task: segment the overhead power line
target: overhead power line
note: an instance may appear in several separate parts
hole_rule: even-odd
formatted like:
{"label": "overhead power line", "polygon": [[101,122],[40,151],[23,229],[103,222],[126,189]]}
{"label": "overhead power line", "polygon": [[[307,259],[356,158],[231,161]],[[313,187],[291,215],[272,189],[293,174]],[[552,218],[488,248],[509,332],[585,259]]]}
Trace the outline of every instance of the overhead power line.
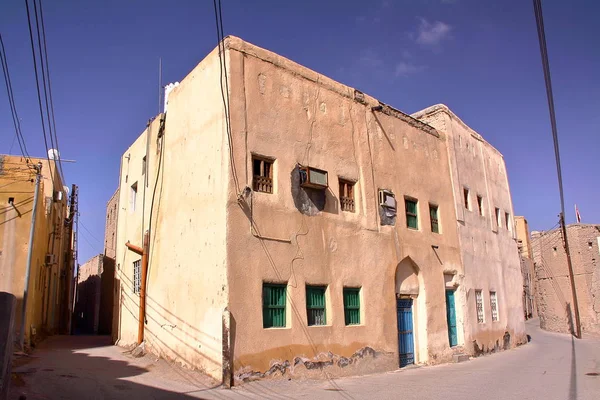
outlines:
{"label": "overhead power line", "polygon": [[[33,16],[30,10],[29,0],[25,0],[32,56],[33,60],[39,110],[42,126],[42,131],[51,180],[55,186],[53,169],[49,152],[50,148],[56,149],[56,154],[53,158],[56,171],[64,184],[65,182],[57,136],[52,95],[46,42],[45,29],[41,0],[33,0]],[[33,26],[35,24],[35,35]],[[39,52],[39,63],[37,57]]]}
{"label": "overhead power line", "polygon": [[[50,135],[54,134],[54,141],[57,151],[57,162],[63,184],[65,183],[60,152],[59,149],[58,136],[56,130],[55,116],[53,103],[52,90],[49,65],[48,60],[48,54],[46,40],[45,28],[42,4],[42,0],[38,0],[39,2],[41,29],[41,35],[42,39],[39,44],[40,52],[40,56],[42,60],[42,71],[44,71],[44,67],[45,65],[45,70],[47,82],[47,90],[49,101],[49,109],[48,122],[50,127],[50,117],[52,129]],[[37,25],[37,14],[36,16],[36,23],[38,30],[38,38],[40,33],[39,25]],[[48,113],[48,100],[46,100],[46,108]],[[43,53],[41,47],[43,41]]]}
{"label": "overhead power line", "polygon": [[36,55],[34,42],[34,38],[32,29],[31,18],[28,0],[25,0],[27,14],[31,48],[33,60],[36,85],[38,100],[39,109],[42,125],[42,130],[48,163],[50,175],[53,184],[53,188],[55,186],[54,181],[54,176],[52,172],[52,167],[48,153],[49,149],[43,110],[42,102],[37,65],[38,65]]}
{"label": "overhead power line", "polygon": [[[7,56],[1,33],[0,36],[0,64],[1,62],[8,97],[11,114],[15,131],[15,138],[17,139],[22,156],[27,159],[28,163],[30,158],[22,132],[15,102],[10,75]],[[13,143],[14,145],[14,138]]]}
{"label": "overhead power line", "polygon": [[548,55],[546,43],[545,33],[541,0],[533,0],[534,10],[541,55],[545,83],[550,117],[556,164],[561,206],[560,223],[563,235],[564,246],[567,259],[567,263],[570,279],[575,320],[575,332],[572,333],[578,338],[581,338],[581,328],[577,294],[575,285],[574,276],[565,222],[565,211],[563,185],[556,120],[551,80]]}

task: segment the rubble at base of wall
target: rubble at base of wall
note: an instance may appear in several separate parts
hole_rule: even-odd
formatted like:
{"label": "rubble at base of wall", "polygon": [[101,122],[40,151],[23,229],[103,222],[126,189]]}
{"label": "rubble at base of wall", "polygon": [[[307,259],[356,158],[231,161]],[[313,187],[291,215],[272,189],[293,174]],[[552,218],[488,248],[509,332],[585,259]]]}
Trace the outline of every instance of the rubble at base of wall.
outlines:
{"label": "rubble at base of wall", "polygon": [[492,354],[501,351],[510,349],[528,343],[527,335],[524,333],[516,337],[507,331],[500,337],[498,337],[494,340],[483,343],[477,340],[473,340],[472,344],[472,348],[470,352],[473,357],[477,357],[488,354]]}
{"label": "rubble at base of wall", "polygon": [[234,378],[236,384],[263,379],[270,379],[285,378],[294,379],[298,378],[323,379],[333,376],[335,377],[357,375],[386,371],[398,368],[397,359],[394,353],[377,351],[369,347],[363,347],[349,357],[340,356],[330,352],[318,354],[315,358],[296,357],[292,360],[281,360],[273,361],[270,368],[263,372],[253,370],[249,367],[244,367],[237,371]]}

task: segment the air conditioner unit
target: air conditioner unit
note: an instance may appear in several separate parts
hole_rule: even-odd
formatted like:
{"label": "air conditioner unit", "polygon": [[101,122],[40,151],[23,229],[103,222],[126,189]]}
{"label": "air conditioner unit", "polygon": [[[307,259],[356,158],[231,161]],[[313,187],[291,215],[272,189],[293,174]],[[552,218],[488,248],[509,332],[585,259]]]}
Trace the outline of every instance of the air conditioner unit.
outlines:
{"label": "air conditioner unit", "polygon": [[56,263],[56,256],[57,255],[48,253],[45,257],[45,264],[48,265],[52,265]]}
{"label": "air conditioner unit", "polygon": [[300,178],[300,186],[315,189],[326,189],[328,186],[328,175],[327,171],[321,170],[315,168],[304,166],[298,166],[299,170]]}
{"label": "air conditioner unit", "polygon": [[379,192],[379,202],[380,206],[390,209],[396,210],[396,202],[395,195],[390,190],[380,189]]}
{"label": "air conditioner unit", "polygon": [[55,191],[54,194],[54,200],[55,202],[62,201],[63,197],[63,191]]}

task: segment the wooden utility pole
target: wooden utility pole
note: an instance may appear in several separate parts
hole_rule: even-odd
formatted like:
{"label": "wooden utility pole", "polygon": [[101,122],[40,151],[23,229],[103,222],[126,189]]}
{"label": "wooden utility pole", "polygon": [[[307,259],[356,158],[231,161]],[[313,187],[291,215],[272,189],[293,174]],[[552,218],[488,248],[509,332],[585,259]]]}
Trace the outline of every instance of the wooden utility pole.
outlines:
{"label": "wooden utility pole", "polygon": [[574,273],[572,263],[568,241],[567,232],[563,212],[560,215],[560,223],[564,242],[564,246],[566,255],[571,288],[572,293],[573,305],[575,320],[574,332],[573,333],[577,338],[581,338],[581,327],[580,318],[577,295],[574,277]]}
{"label": "wooden utility pole", "polygon": [[539,43],[546,89],[549,111],[552,134],[554,146],[561,206],[560,221],[563,237],[571,285],[575,320],[575,328],[573,333],[577,338],[581,338],[581,330],[577,297],[573,271],[564,217],[565,212],[563,184],[556,119],[551,80],[548,52],[546,43],[541,0],[533,0],[534,11],[536,22]]}

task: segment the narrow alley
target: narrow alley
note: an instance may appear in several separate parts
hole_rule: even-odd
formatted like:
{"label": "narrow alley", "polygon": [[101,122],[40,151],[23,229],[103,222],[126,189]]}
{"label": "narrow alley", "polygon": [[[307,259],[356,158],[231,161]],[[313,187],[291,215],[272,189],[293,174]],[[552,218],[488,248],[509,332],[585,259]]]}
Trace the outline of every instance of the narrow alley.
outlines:
{"label": "narrow alley", "polygon": [[183,369],[148,355],[136,359],[120,348],[109,344],[108,337],[70,336],[51,337],[36,350],[28,361],[14,370],[12,393],[9,399],[18,399],[22,394],[28,399],[183,399],[187,398],[214,399],[262,398],[277,399],[321,398],[326,399],[396,399],[467,399],[478,393],[485,393],[485,399],[548,399],[589,400],[596,399],[600,390],[600,338],[573,339],[568,335],[545,332],[536,327],[537,320],[531,320],[526,324],[532,342],[516,349],[474,359],[463,363],[414,368],[366,376],[314,381],[261,380],[228,390],[220,388],[218,384],[199,373]]}

